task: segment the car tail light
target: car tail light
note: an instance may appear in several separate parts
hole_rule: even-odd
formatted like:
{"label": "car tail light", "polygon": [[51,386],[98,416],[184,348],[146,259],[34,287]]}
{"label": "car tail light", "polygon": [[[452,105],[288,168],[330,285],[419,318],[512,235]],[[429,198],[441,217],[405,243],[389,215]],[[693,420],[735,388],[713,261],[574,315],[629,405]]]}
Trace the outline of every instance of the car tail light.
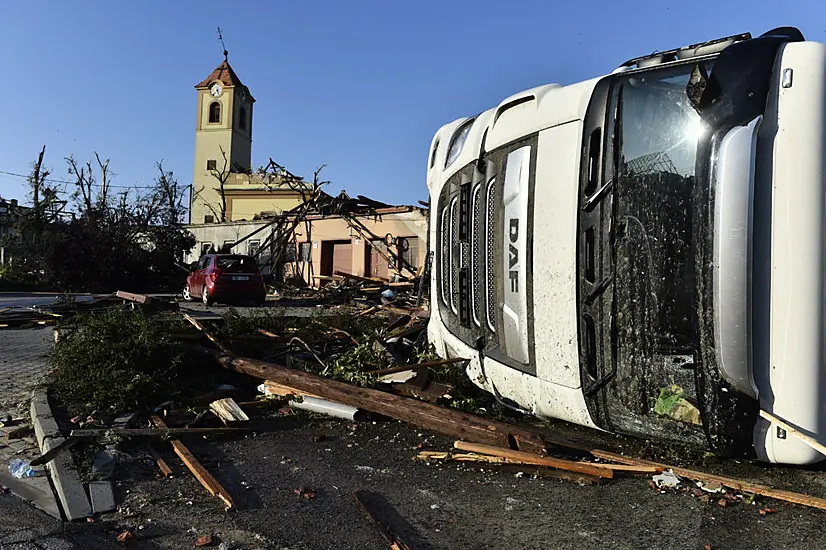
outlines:
{"label": "car tail light", "polygon": [[216,271],[212,271],[209,275],[210,281],[215,282],[222,273],[221,271],[215,270]]}

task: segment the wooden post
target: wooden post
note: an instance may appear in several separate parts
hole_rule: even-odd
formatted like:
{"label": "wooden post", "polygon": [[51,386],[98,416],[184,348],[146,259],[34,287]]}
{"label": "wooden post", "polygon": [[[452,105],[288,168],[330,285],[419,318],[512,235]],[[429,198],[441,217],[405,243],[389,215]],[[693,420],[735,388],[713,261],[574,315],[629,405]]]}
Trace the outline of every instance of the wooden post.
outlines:
{"label": "wooden post", "polygon": [[226,355],[218,358],[225,367],[293,389],[302,394],[312,394],[331,401],[348,405],[394,418],[459,439],[508,448],[513,441],[520,450],[526,450],[536,453],[544,453],[545,443],[538,434],[515,426],[377,390],[359,387],[340,381],[326,378],[307,372],[290,369],[281,365],[250,358],[239,358]]}

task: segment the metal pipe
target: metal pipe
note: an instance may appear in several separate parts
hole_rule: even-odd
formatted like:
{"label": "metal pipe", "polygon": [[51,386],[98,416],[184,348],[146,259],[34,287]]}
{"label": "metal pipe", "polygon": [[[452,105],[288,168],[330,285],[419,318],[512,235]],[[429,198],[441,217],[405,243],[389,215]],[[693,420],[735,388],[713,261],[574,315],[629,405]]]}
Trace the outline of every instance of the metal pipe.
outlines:
{"label": "metal pipe", "polygon": [[325,414],[336,417],[354,421],[363,421],[367,419],[367,412],[354,407],[314,397],[304,396],[302,401],[290,401],[289,405],[294,408]]}

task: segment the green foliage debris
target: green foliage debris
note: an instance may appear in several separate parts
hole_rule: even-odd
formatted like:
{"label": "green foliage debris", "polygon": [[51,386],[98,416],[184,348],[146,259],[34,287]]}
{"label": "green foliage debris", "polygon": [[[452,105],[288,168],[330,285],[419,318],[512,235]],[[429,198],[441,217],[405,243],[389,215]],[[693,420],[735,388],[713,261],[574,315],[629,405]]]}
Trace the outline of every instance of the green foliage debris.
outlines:
{"label": "green foliage debris", "polygon": [[52,358],[54,370],[54,391],[73,413],[103,411],[113,414],[153,407],[165,401],[182,397],[204,387],[213,381],[204,367],[205,359],[171,337],[169,320],[162,322],[137,310],[113,308],[97,314],[81,314],[58,325],[59,335]]}

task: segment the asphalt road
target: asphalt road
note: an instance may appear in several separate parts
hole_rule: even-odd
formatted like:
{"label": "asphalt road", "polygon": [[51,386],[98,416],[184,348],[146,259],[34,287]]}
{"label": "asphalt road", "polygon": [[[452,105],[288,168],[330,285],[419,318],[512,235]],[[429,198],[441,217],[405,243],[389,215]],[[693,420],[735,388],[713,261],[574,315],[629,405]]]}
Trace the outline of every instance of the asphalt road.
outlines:
{"label": "asphalt road", "polygon": [[[722,507],[713,498],[708,505],[689,493],[659,492],[649,487],[647,477],[620,477],[598,486],[505,473],[487,465],[427,464],[412,461],[420,449],[449,450],[452,441],[397,422],[355,424],[345,421],[300,417],[274,417],[271,431],[233,440],[189,439],[186,444],[233,497],[238,510],[228,512],[186,471],[168,448],[160,448],[177,474],[171,479],[160,479],[151,461],[126,465],[119,470],[124,477],[117,485],[117,497],[134,517],[112,514],[113,533],[129,527],[146,543],[164,549],[190,548],[198,535],[213,534],[228,542],[229,548],[352,549],[384,549],[388,546],[353,501],[353,491],[366,490],[385,521],[416,549],[537,549],[541,548],[668,549],[777,548],[826,549],[825,512],[764,499]],[[821,495],[826,494],[826,481],[822,472],[798,472],[774,469],[774,483],[794,482],[793,487]],[[734,465],[748,476],[768,474],[761,467]],[[316,498],[306,499],[295,492],[301,488],[315,490]],[[778,513],[762,516],[758,511],[765,506],[776,507]]]}
{"label": "asphalt road", "polygon": [[[0,309],[4,309],[10,307],[19,308],[23,308],[50,305],[63,294],[58,293],[33,293],[11,292],[0,292]],[[90,301],[95,298],[87,294],[74,294],[75,300],[79,302]]]}

